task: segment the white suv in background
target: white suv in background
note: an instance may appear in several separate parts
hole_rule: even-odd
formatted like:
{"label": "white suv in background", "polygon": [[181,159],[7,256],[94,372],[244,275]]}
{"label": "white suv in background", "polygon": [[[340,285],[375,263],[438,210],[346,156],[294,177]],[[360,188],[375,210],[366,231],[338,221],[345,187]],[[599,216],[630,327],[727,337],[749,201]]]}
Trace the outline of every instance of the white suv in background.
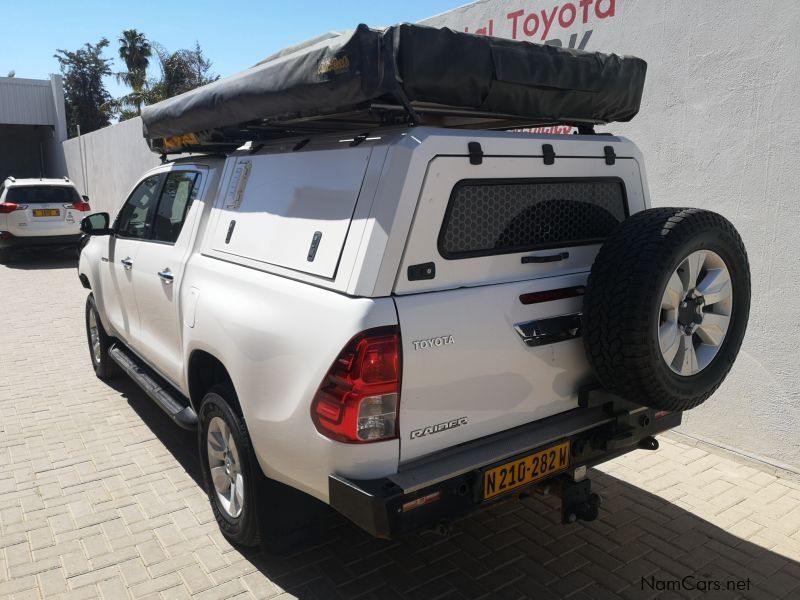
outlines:
{"label": "white suv in background", "polygon": [[4,258],[14,248],[36,246],[76,245],[80,237],[80,221],[90,209],[87,197],[82,197],[69,179],[16,179],[10,176],[0,186],[0,258]]}

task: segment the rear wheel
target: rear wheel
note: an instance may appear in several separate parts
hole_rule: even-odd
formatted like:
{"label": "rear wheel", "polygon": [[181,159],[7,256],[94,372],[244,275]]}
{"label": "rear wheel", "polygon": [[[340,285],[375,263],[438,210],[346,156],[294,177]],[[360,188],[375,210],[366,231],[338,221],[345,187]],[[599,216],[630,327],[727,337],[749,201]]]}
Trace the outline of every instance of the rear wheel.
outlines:
{"label": "rear wheel", "polygon": [[601,249],[592,268],[585,296],[582,327],[587,355],[595,374],[605,388],[635,402],[662,410],[688,410],[704,402],[723,382],[740,349],[748,320],[750,299],[750,276],[747,255],[740,237],[731,223],[719,214],[698,209],[659,208],[640,212],[625,220]]}
{"label": "rear wheel", "polygon": [[262,545],[263,549],[284,554],[318,532],[330,510],[328,506],[302,492],[266,477],[263,473],[253,451],[250,436],[240,410],[236,393],[230,382],[214,386],[203,398],[199,413],[198,444],[205,486],[213,513],[222,532],[231,543],[246,546]]}
{"label": "rear wheel", "polygon": [[114,339],[105,332],[99,316],[93,294],[88,295],[85,312],[87,339],[93,368],[98,378],[103,379],[108,379],[121,374],[121,368],[110,358],[108,351]]}
{"label": "rear wheel", "polygon": [[199,446],[205,485],[214,515],[225,537],[234,544],[253,546],[259,543],[257,511],[258,507],[257,492],[258,477],[262,477],[252,451],[249,435],[243,420],[232,407],[238,406],[238,401],[232,386],[225,384],[213,387],[203,398],[200,410]]}

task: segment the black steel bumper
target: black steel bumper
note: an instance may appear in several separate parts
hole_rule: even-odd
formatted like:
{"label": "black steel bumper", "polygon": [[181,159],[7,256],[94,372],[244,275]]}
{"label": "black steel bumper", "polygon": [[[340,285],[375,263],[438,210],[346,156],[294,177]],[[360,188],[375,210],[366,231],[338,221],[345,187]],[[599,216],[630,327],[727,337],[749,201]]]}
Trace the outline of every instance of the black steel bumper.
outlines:
{"label": "black steel bumper", "polygon": [[0,248],[42,247],[49,246],[77,246],[82,234],[51,236],[15,236],[9,232],[5,231],[0,231]]}
{"label": "black steel bumper", "polygon": [[[517,494],[526,487],[548,485],[583,466],[591,467],[641,447],[653,447],[652,436],[681,424],[682,412],[664,413],[626,402],[598,390],[587,390],[580,395],[582,407],[492,436],[471,442],[404,465],[397,474],[374,480],[353,480],[337,475],[329,476],[329,504],[373,536],[389,539],[399,534],[452,519],[479,507]],[[483,474],[485,470],[566,441],[570,441],[570,460],[568,469],[555,476],[514,490],[488,501],[483,500]]]}

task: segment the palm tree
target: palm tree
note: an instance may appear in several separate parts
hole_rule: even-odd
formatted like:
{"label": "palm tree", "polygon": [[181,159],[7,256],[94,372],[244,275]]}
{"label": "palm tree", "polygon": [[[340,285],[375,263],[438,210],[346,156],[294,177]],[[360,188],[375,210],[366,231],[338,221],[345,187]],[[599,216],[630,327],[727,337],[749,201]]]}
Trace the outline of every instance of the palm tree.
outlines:
{"label": "palm tree", "polygon": [[132,93],[126,96],[126,100],[136,108],[137,114],[141,114],[141,106],[143,102],[147,80],[146,72],[152,52],[151,44],[142,33],[134,29],[122,31],[122,36],[117,40],[120,42],[119,55],[127,67],[127,72],[117,73],[117,80],[131,87]]}

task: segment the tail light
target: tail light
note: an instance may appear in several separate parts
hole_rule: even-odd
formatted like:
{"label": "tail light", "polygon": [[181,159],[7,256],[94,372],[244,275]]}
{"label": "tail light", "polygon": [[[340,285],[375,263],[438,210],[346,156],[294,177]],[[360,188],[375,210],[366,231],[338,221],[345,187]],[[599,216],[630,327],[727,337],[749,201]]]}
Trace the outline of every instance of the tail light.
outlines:
{"label": "tail light", "polygon": [[3,202],[5,203],[0,203],[0,214],[7,214],[13,212],[22,208],[21,206],[15,203],[7,202]]}
{"label": "tail light", "polygon": [[83,212],[87,212],[91,210],[90,203],[83,201],[74,202],[71,206],[71,208]]}
{"label": "tail light", "polygon": [[346,443],[364,443],[396,438],[398,434],[397,425],[401,369],[401,358],[399,332],[395,325],[367,330],[353,338],[340,353],[320,385],[312,403],[311,412],[312,419],[318,431],[329,438]]}

